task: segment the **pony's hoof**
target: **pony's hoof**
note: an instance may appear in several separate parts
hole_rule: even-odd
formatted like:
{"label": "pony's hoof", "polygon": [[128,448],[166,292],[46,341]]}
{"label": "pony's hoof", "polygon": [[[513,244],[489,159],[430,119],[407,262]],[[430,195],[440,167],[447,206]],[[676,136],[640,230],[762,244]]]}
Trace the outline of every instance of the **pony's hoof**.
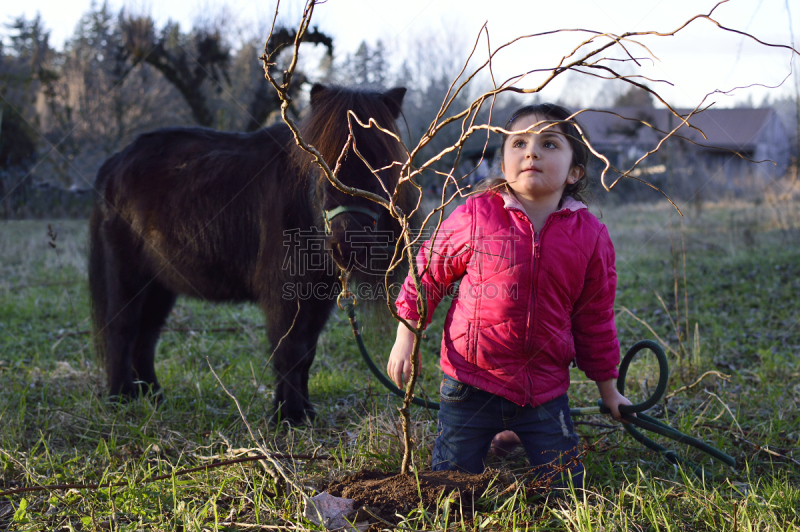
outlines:
{"label": "pony's hoof", "polygon": [[139,387],[134,387],[132,392],[124,392],[112,393],[105,397],[100,394],[99,398],[108,404],[113,406],[122,405],[126,405],[141,399],[149,402],[159,409],[166,401],[165,396],[160,386],[141,383],[136,383]]}
{"label": "pony's hoof", "polygon": [[141,396],[144,400],[148,401],[153,404],[155,408],[160,408],[164,406],[166,402],[166,398],[164,394],[160,389],[157,392],[144,394]]}
{"label": "pony's hoof", "polygon": [[129,395],[122,393],[124,394],[110,394],[102,398],[106,404],[113,406],[117,406],[126,405],[133,401],[135,398]]}
{"label": "pony's hoof", "polygon": [[151,403],[156,407],[160,407],[165,403],[166,399],[162,389],[158,384],[153,385],[141,382],[143,383],[137,383],[139,387],[139,392],[136,396]]}
{"label": "pony's hoof", "polygon": [[285,424],[291,427],[295,427],[309,425],[313,425],[316,418],[316,412],[312,409],[305,409],[302,413],[292,412],[286,412],[281,409],[276,409],[270,419],[270,424],[276,426]]}

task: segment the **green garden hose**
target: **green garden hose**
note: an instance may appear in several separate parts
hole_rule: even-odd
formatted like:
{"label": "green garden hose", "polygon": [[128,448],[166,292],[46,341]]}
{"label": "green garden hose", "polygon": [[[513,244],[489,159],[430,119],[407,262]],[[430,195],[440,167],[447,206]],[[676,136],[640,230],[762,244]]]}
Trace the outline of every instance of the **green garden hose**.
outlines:
{"label": "green garden hose", "polygon": [[[624,395],[625,381],[630,363],[636,354],[646,347],[656,355],[660,370],[658,383],[652,395],[641,403],[620,406],[620,412],[627,423],[622,424],[624,428],[634,439],[650,449],[660,453],[669,463],[682,465],[693,470],[698,476],[702,476],[702,468],[691,462],[681,458],[674,452],[660,445],[637,430],[634,426],[642,428],[696,448],[732,467],[737,464],[734,458],[696,438],[686,435],[642,412],[658,404],[665,392],[669,375],[669,368],[666,355],[661,347],[655,342],[648,340],[638,342],[627,351],[620,364],[617,385],[619,392]],[[401,390],[377,367],[367,351],[356,320],[354,307],[355,298],[339,298],[339,305],[347,314],[360,352],[368,367],[379,381],[391,392],[400,397],[405,397],[405,392]],[[575,408],[570,410],[572,416],[600,414],[609,414],[611,410],[598,400],[598,407]],[[439,403],[414,396],[411,403],[433,410],[439,410]]]}
{"label": "green garden hose", "polygon": [[[625,380],[629,366],[633,358],[640,350],[647,348],[655,354],[659,362],[660,372],[657,388],[651,396],[644,402],[632,405],[620,405],[620,412],[628,423],[622,425],[634,439],[650,449],[658,452],[670,463],[683,465],[691,468],[698,476],[702,476],[702,469],[687,460],[680,459],[676,453],[667,449],[644,435],[636,429],[634,425],[696,448],[732,467],[737,464],[734,458],[696,438],[686,435],[648,415],[643,413],[661,400],[666,389],[669,371],[666,355],[660,345],[650,340],[642,340],[633,345],[624,356],[619,368],[619,376],[617,380],[617,389],[624,396]],[[609,414],[610,410],[598,400],[601,413]]]}

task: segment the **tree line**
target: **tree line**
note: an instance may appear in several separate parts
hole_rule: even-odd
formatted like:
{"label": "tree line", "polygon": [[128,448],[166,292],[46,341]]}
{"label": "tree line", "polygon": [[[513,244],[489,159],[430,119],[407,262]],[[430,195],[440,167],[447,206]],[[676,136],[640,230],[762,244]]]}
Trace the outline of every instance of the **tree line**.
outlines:
{"label": "tree line", "polygon": [[[259,57],[265,50],[278,50],[294,41],[296,29],[279,26],[266,44],[259,35],[233,40],[223,15],[186,28],[171,20],[159,28],[150,16],[112,10],[105,2],[86,11],[60,51],[50,43],[50,32],[39,14],[29,20],[21,16],[4,25],[0,51],[0,196],[5,216],[48,215],[48,206],[34,207],[41,189],[89,190],[101,162],[142,133],[162,127],[199,126],[232,131],[252,131],[279,120],[279,99],[266,81]],[[293,100],[298,103],[293,113],[302,114],[311,82],[335,83],[379,89],[400,84],[410,89],[404,106],[404,131],[410,144],[424,134],[462,64],[456,59],[463,52],[450,37],[423,37],[397,67],[391,65],[383,43],[363,44],[353,53],[335,55],[335,40],[321,28],[313,28],[304,40],[310,58],[295,77]],[[53,214],[82,215],[87,200],[78,200],[76,206],[56,206]],[[439,150],[449,138],[444,136],[428,149],[431,154]],[[445,159],[438,165],[445,171],[453,161]],[[279,63],[290,56],[279,54]],[[463,95],[465,105],[471,94]]]}
{"label": "tree line", "polygon": [[[223,12],[185,27],[172,20],[159,27],[150,16],[113,10],[105,3],[93,6],[82,17],[60,51],[51,46],[50,33],[40,16],[15,18],[0,30],[0,216],[86,216],[91,194],[70,194],[64,191],[89,191],[101,162],[142,133],[163,127],[198,126],[234,131],[253,131],[279,120],[279,98],[265,80],[259,56],[267,50],[290,49],[296,33],[292,26],[277,27],[268,43],[264,43],[265,34],[234,35]],[[390,55],[383,42],[362,43],[354,53],[338,53],[334,39],[321,28],[314,28],[306,35],[304,60],[293,84],[294,115],[302,114],[312,81],[381,89],[400,85],[408,88],[401,125],[407,145],[414,145],[428,130],[454,80],[458,79],[470,46],[456,30],[449,34],[420,33],[410,38],[401,58]],[[634,88],[618,93],[606,85],[592,97],[599,106],[639,104],[653,106],[646,93]],[[458,178],[469,172],[485,149],[486,137],[474,137],[463,148]],[[422,185],[433,192],[455,165],[455,154],[450,154],[432,166]],[[451,134],[440,133],[418,157],[425,160],[454,142],[461,128],[454,123]],[[489,80],[477,78],[450,108],[461,110],[477,95],[489,87]],[[509,94],[494,104],[492,123],[498,124],[522,99]],[[792,100],[775,102],[791,131],[796,131]],[[283,68],[290,55],[279,54],[275,69]],[[478,119],[489,121],[489,105],[485,105]],[[535,95],[524,100],[526,104],[537,99]]]}

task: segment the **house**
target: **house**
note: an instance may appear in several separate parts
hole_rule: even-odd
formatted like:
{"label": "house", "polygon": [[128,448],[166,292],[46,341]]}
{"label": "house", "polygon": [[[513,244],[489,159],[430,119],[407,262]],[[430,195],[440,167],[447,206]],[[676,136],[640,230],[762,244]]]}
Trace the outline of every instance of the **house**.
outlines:
{"label": "house", "polygon": [[760,108],[707,109],[690,116],[691,110],[679,109],[678,114],[689,118],[689,125],[681,125],[681,120],[666,109],[620,107],[611,109],[584,111],[577,117],[588,131],[593,147],[608,158],[617,169],[628,170],[639,157],[656,148],[666,132],[678,128],[674,137],[663,144],[657,153],[644,160],[637,175],[655,175],[672,173],[674,177],[701,174],[727,189],[747,177],[763,183],[784,175],[790,162],[791,139],[774,108]]}

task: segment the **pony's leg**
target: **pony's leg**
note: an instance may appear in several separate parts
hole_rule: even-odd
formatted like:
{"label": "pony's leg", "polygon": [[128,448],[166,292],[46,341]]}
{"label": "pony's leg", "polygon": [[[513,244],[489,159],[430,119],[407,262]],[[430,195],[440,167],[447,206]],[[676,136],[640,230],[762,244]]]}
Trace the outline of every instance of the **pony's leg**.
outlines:
{"label": "pony's leg", "polygon": [[[273,313],[268,314],[267,326],[269,339],[273,346],[280,344],[275,351],[273,360],[276,377],[273,422],[286,421],[292,425],[314,420],[315,412],[309,397],[308,388],[309,371],[315,356],[318,338],[329,316],[333,301],[306,300],[300,302],[300,308],[283,302],[283,312],[280,318]],[[294,320],[294,327],[290,326]]]}
{"label": "pony's leg", "polygon": [[139,333],[143,306],[145,298],[141,297],[147,290],[150,280],[136,268],[144,261],[136,252],[141,249],[131,236],[130,231],[124,222],[117,220],[108,220],[103,223],[103,237],[106,251],[105,274],[107,294],[105,324],[106,346],[106,370],[110,397],[137,397],[140,389],[134,385],[133,370],[133,355]]}
{"label": "pony's leg", "polygon": [[155,351],[162,327],[166,320],[177,298],[175,293],[165,288],[159,282],[153,282],[140,297],[144,299],[142,306],[138,334],[135,347],[132,354],[132,363],[133,375],[137,381],[140,393],[145,394],[149,392],[155,396],[160,390],[154,367]]}
{"label": "pony's leg", "polygon": [[107,345],[106,368],[110,397],[138,397],[139,387],[134,385],[133,366],[133,354],[138,337],[143,299],[136,296],[137,290],[121,280],[110,280],[109,301],[106,322]]}
{"label": "pony's leg", "polygon": [[300,390],[303,399],[306,416],[312,421],[314,420],[316,413],[313,405],[310,401],[310,396],[308,386],[310,369],[315,358],[319,337],[325,325],[329,318],[334,303],[325,301],[311,301],[314,307],[311,313],[311,317],[307,326],[307,336],[308,354],[295,369],[299,372]]}

